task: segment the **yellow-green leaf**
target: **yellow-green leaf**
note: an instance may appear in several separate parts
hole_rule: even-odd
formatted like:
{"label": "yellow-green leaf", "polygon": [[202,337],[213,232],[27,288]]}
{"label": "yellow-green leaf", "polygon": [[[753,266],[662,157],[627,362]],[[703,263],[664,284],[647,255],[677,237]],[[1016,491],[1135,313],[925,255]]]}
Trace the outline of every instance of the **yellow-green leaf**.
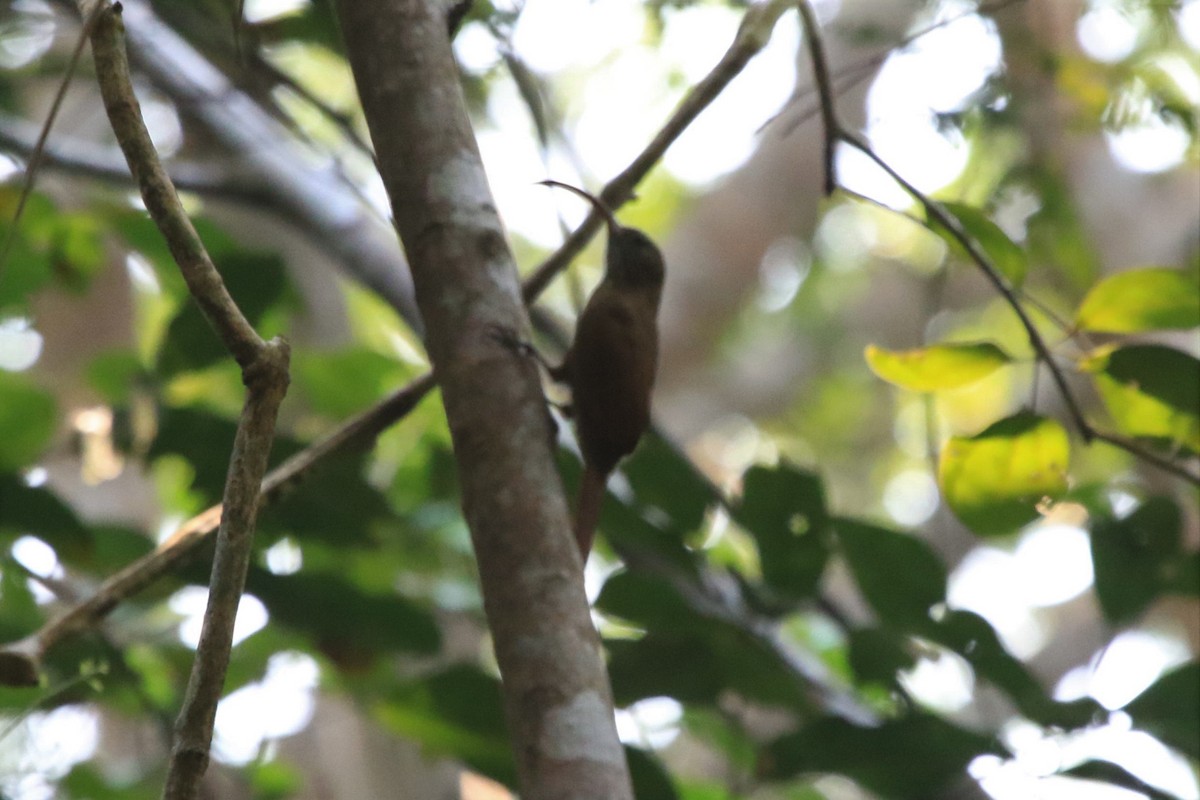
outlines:
{"label": "yellow-green leaf", "polygon": [[990,342],[936,345],[905,351],[888,351],[870,344],[866,349],[865,356],[869,366],[877,376],[900,387],[919,392],[930,392],[960,387],[978,380],[1009,363],[1011,359],[1002,349]]}
{"label": "yellow-green leaf", "polygon": [[1151,330],[1190,328],[1200,325],[1200,275],[1167,268],[1142,268],[1121,273],[1103,279],[1090,290],[1082,302],[1076,317],[1077,327],[1087,330],[1120,333],[1127,333]]}
{"label": "yellow-green leaf", "polygon": [[[962,203],[944,202],[941,207],[955,218],[968,235],[978,244],[993,266],[1015,286],[1022,285],[1028,270],[1028,258],[1024,250],[1009,238],[1007,234],[980,209]],[[962,253],[962,247],[941,225],[931,225],[933,230],[944,238],[955,249]]]}
{"label": "yellow-green leaf", "polygon": [[965,525],[980,535],[1001,535],[1011,533],[1040,516],[1037,507],[1046,498],[1055,498],[1066,492],[1069,445],[1067,433],[1056,421],[1027,412],[1021,412],[995,423],[973,437],[952,437],[942,450],[939,466],[939,481],[947,503]]}
{"label": "yellow-green leaf", "polygon": [[1179,350],[1161,345],[1145,344],[1120,347],[1104,347],[1092,352],[1081,364],[1082,368],[1095,374],[1096,386],[1118,429],[1127,435],[1169,440],[1173,444],[1185,446],[1193,452],[1200,452],[1200,360]]}

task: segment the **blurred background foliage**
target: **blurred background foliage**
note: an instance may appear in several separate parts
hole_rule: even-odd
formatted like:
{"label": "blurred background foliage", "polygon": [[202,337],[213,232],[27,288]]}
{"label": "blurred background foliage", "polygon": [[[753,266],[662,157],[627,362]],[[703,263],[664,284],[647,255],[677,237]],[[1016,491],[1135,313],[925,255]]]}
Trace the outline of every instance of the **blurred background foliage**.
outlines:
{"label": "blurred background foliage", "polygon": [[[850,153],[838,155],[845,192],[821,199],[820,139],[797,21],[786,15],[766,50],[677,144],[620,216],[662,242],[670,265],[656,431],[614,479],[588,576],[639,798],[837,800],[860,798],[1200,798],[1200,526],[1195,485],[1103,442],[1085,443],[1012,313],[943,228]],[[857,2],[819,3],[843,114],[899,172],[940,200],[1016,289],[1093,425],[1193,474],[1200,454],[1200,147],[1200,2]],[[18,640],[219,498],[243,389],[128,186],[84,59],[19,227],[11,225],[32,143],[79,30],[69,3],[7,2],[0,22],[0,231],[10,244],[0,271],[0,637]],[[429,398],[369,448],[331,458],[262,513],[218,732],[211,790],[221,798],[504,797],[515,779],[446,426],[438,401]],[[277,463],[427,369],[409,310],[370,278],[359,248],[376,236],[390,276],[402,270],[332,12],[326,1],[250,2],[237,39],[231,2],[130,1],[130,34],[159,23],[157,38],[130,36],[147,118],[230,290],[261,333],[292,338],[294,371],[273,458]],[[597,189],[643,147],[674,104],[731,42],[745,4],[713,2],[472,4],[454,40],[466,94],[519,264],[532,271],[582,209],[532,185],[548,175]],[[156,798],[204,601],[202,561],[124,602],[100,628],[52,650],[42,687],[0,690],[0,795],[14,800]],[[543,346],[552,353],[602,263],[597,242],[542,302]],[[565,422],[561,463],[568,488],[579,470]],[[214,122],[210,104],[240,109],[234,122]],[[312,210],[338,208],[345,234]],[[180,78],[208,86],[201,103]],[[181,59],[164,67],[154,41]]]}

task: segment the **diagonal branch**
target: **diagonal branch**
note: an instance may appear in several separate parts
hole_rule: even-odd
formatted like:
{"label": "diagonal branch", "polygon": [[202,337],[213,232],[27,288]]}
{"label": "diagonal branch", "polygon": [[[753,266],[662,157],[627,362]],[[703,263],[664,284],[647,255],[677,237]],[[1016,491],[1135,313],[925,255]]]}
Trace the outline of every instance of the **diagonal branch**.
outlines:
{"label": "diagonal branch", "polygon": [[[928,218],[940,224],[964,250],[1013,311],[1023,328],[1039,362],[1045,366],[1061,397],[1074,428],[1087,445],[1098,439],[1121,449],[1150,464],[1200,486],[1200,475],[1191,472],[1175,462],[1145,448],[1129,438],[1097,430],[1087,419],[1078,400],[1068,384],[1064,371],[1054,359],[1049,347],[1023,305],[1016,289],[993,263],[981,247],[952,214],[909,182],[875,152],[867,142],[838,122],[832,93],[826,88],[820,90],[826,147],[826,184],[837,183],[832,164],[828,157],[831,148],[841,141],[861,152],[882,169],[922,206]],[[801,0],[800,11],[814,60],[822,57],[821,32],[807,0]],[[827,69],[814,65],[814,72],[818,75],[829,73]]]}
{"label": "diagonal branch", "polygon": [[[184,523],[153,551],[106,579],[93,595],[56,616],[31,635],[0,649],[0,685],[23,685],[35,681],[45,654],[65,639],[91,628],[126,600],[180,567],[209,540],[221,522],[221,506],[214,506]],[[789,4],[776,0],[770,7],[752,6],[727,54],[691,91],[652,141],[605,189],[604,197],[628,196],[693,120],[720,94],[764,45],[772,27]],[[268,473],[262,482],[262,503],[275,502],[287,489],[307,478],[325,459],[356,447],[368,447],[375,437],[406,416],[436,384],[431,373],[416,378],[374,406],[360,413]],[[599,220],[587,219],[523,282],[522,291],[527,303],[536,298],[552,280],[587,244],[599,229]]]}
{"label": "diagonal branch", "polygon": [[190,800],[198,796],[201,780],[207,768],[217,704],[221,696],[230,657],[235,619],[250,559],[261,484],[273,442],[278,411],[288,388],[289,347],[282,339],[262,340],[234,302],[186,213],[152,143],[135,96],[124,47],[120,8],[101,0],[92,12],[97,17],[90,36],[99,85],[112,128],[138,185],[147,210],[155,222],[199,307],[241,369],[247,394],[233,447],[222,506],[223,510],[209,588],[209,597],[193,668],[180,714],[163,796],[165,800]]}

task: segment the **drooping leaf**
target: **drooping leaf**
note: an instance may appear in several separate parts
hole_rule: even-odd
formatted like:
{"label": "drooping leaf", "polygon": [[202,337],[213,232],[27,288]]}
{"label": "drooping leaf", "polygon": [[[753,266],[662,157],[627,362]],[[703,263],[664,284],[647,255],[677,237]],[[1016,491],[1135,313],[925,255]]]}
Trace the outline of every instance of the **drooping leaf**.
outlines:
{"label": "drooping leaf", "polygon": [[23,376],[0,370],[0,471],[13,471],[33,463],[43,451],[54,431],[57,415],[56,403],[51,395],[37,387]]}
{"label": "drooping leaf", "polygon": [[947,576],[945,565],[924,542],[912,536],[839,517],[833,524],[838,543],[860,590],[880,618],[898,626],[919,624],[926,620],[931,606],[944,600]]}
{"label": "drooping leaf", "polygon": [[935,345],[906,351],[889,351],[870,345],[866,348],[865,355],[869,366],[876,375],[893,384],[912,391],[929,392],[960,387],[985,377],[1012,360],[1003,350],[992,343],[972,343]]}
{"label": "drooping leaf", "polygon": [[1200,325],[1200,276],[1169,268],[1142,268],[1127,271],[1101,279],[1085,296],[1076,315],[1076,325],[1081,329],[1099,332],[1132,333],[1161,329],[1191,328]]}
{"label": "drooping leaf", "polygon": [[783,464],[776,468],[754,467],[745,474],[743,497],[733,516],[754,538],[758,546],[765,582],[783,597],[801,599],[813,594],[828,557],[830,523],[820,479],[814,474]]}
{"label": "drooping leaf", "polygon": [[1179,750],[1193,760],[1200,759],[1200,727],[1195,723],[1200,717],[1200,661],[1193,660],[1177,667],[1165,674],[1123,708],[1133,719],[1135,727],[1147,731],[1165,743]]}
{"label": "drooping leaf", "polygon": [[1002,535],[1010,533],[1039,516],[1037,506],[1045,499],[1058,497],[1066,490],[1069,447],[1067,432],[1056,421],[1027,412],[1021,412],[993,424],[979,434],[969,437],[952,437],[943,448],[939,462],[939,482],[947,502],[958,518],[969,528],[980,535]]}
{"label": "drooping leaf", "polygon": [[886,721],[877,727],[860,727],[838,717],[824,717],[810,723],[797,732],[780,738],[768,746],[761,772],[771,778],[780,779],[805,774],[829,772],[846,775],[873,792],[887,798],[928,798],[938,790],[964,775],[966,767],[975,757],[985,754],[1006,754],[994,738],[964,729],[933,715],[914,714],[903,718]]}
{"label": "drooping leaf", "polygon": [[1128,622],[1142,612],[1163,592],[1169,589],[1177,563],[1182,557],[1182,524],[1180,508],[1167,497],[1152,497],[1127,515],[1119,519],[1109,515],[1098,517],[1091,529],[1091,548],[1095,579],[1095,590],[1105,617],[1114,624]]}
{"label": "drooping leaf", "polygon": [[1005,648],[992,626],[978,614],[961,610],[950,610],[939,619],[926,624],[921,632],[924,637],[954,651],[968,662],[978,677],[986,680],[1008,695],[1024,716],[1043,725],[1074,729],[1088,724],[1097,718],[1103,709],[1091,698],[1073,701],[1058,701],[1051,698],[1025,665]]}
{"label": "drooping leaf", "polygon": [[1083,363],[1083,368],[1094,373],[1097,386],[1108,410],[1120,430],[1128,435],[1163,439],[1186,446],[1194,452],[1200,452],[1200,360],[1175,348],[1152,344],[1138,344],[1115,348],[1103,348],[1091,354]]}
{"label": "drooping leaf", "polygon": [[[1028,258],[1024,250],[1011,240],[1006,233],[981,210],[961,203],[947,202],[941,206],[956,219],[962,227],[981,248],[994,267],[1015,286],[1022,285],[1028,270]],[[961,245],[942,226],[934,224],[931,228],[944,238],[957,251],[962,252]]]}

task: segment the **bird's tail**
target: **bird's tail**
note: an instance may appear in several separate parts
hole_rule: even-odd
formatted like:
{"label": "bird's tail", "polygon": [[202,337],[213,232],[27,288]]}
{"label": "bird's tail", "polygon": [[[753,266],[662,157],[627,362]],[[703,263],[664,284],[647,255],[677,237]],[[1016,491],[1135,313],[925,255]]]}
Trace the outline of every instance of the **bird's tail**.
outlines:
{"label": "bird's tail", "polygon": [[593,543],[604,497],[607,476],[600,473],[589,466],[584,469],[581,479],[575,519],[575,535],[582,559],[586,562]]}

